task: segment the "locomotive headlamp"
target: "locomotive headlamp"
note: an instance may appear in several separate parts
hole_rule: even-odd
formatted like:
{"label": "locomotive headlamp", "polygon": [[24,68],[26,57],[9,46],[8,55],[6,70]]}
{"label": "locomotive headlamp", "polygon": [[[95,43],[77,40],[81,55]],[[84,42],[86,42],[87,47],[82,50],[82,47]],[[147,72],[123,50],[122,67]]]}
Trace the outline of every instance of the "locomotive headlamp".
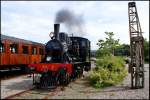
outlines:
{"label": "locomotive headlamp", "polygon": [[50,61],[51,59],[51,57],[49,55],[46,59],[46,61]]}
{"label": "locomotive headlamp", "polygon": [[51,40],[54,36],[54,32],[50,32],[49,37],[50,35]]}

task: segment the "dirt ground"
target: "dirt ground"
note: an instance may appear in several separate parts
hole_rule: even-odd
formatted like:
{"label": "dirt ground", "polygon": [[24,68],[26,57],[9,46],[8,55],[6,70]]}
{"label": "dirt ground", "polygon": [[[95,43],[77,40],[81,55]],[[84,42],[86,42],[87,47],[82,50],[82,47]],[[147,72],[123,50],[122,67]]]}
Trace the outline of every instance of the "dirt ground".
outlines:
{"label": "dirt ground", "polygon": [[[82,77],[72,82],[62,90],[57,91],[51,94],[53,94],[54,95],[49,95],[48,94],[47,99],[148,99],[149,97],[149,64],[145,64],[145,87],[142,89],[130,89],[131,85],[130,74],[128,74],[128,75],[121,84],[115,86],[109,87],[102,89],[96,89],[92,87],[87,79],[88,76],[90,72],[84,72],[84,77]],[[32,87],[32,78],[28,78],[27,76],[22,76],[24,77],[18,77],[14,79],[5,80],[1,81],[1,98],[7,97],[8,96],[14,94]],[[41,99],[40,93],[34,93],[34,97],[33,94],[28,97],[25,96],[25,97],[30,99],[31,98]],[[92,62],[92,68],[96,66],[93,63]],[[48,90],[47,93],[49,92]],[[43,94],[45,93],[44,91]],[[31,96],[33,97],[30,97]]]}
{"label": "dirt ground", "polygon": [[147,65],[145,65],[145,87],[142,89],[130,89],[131,83],[129,82],[131,82],[130,78],[130,74],[128,74],[128,75],[122,83],[116,86],[109,87],[102,89],[96,89],[89,85],[89,83],[87,79],[86,79],[89,74],[88,73],[84,73],[85,77],[80,78],[82,79],[77,79],[76,81],[72,82],[66,87],[65,86],[65,90],[59,92],[55,95],[53,96],[49,96],[49,99],[148,99],[149,97],[149,64]]}

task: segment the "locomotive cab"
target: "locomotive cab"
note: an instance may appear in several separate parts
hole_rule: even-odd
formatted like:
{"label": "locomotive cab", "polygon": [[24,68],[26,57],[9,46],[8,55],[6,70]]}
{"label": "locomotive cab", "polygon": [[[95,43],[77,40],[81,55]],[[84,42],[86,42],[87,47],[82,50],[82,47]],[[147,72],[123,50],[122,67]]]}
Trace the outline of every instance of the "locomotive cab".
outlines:
{"label": "locomotive cab", "polygon": [[90,41],[88,39],[80,37],[70,37],[70,38],[72,42],[71,48],[70,46],[68,51],[71,56],[73,60],[73,62],[77,63],[75,62],[81,62],[80,65],[77,65],[79,66],[82,65],[80,66],[84,66],[84,70],[87,71],[89,71],[91,69],[90,56]]}

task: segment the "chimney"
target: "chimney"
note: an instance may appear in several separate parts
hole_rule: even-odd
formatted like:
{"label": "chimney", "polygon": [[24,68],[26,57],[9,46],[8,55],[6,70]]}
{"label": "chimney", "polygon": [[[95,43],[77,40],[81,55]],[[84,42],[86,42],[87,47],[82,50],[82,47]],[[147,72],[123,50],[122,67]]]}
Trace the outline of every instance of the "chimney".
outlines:
{"label": "chimney", "polygon": [[60,24],[54,24],[54,31],[55,39],[56,39],[60,38],[57,36],[59,36],[59,32]]}

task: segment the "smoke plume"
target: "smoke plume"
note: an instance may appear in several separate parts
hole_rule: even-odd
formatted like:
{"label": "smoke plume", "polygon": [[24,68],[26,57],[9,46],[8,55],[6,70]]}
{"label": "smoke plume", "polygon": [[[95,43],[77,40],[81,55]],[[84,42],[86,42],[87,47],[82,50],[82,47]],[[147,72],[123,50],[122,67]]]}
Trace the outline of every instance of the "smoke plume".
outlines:
{"label": "smoke plume", "polygon": [[73,35],[81,36],[84,35],[84,29],[83,31],[84,26],[84,22],[83,17],[82,15],[75,15],[74,12],[66,9],[63,9],[59,11],[56,13],[56,16],[55,23],[59,24],[63,23],[66,27],[68,30],[69,34],[72,34],[73,32]]}

